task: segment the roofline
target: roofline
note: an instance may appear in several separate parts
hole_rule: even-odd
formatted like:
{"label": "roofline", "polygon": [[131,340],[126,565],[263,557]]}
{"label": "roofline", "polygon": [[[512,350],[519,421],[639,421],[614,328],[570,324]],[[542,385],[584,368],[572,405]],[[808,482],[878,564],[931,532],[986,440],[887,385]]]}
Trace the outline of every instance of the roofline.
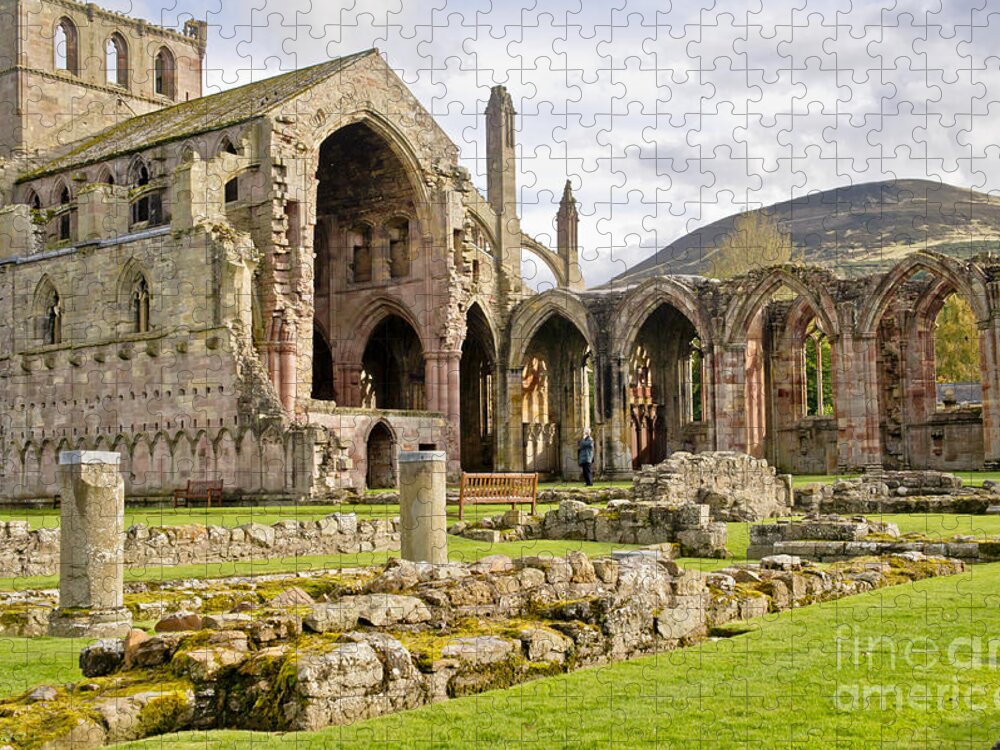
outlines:
{"label": "roofline", "polygon": [[[151,140],[138,147],[128,148],[113,152],[100,158],[93,158],[71,163],[56,169],[48,169],[44,166],[35,171],[19,176],[13,184],[18,185],[38,179],[93,165],[126,155],[137,153],[168,144],[261,119],[271,111],[272,107],[251,116],[219,126],[210,126],[181,135]],[[109,134],[115,129],[145,118],[156,116],[173,109],[186,106],[195,102],[202,102],[213,97],[231,93],[267,81],[330,64],[338,60],[343,61],[345,68],[372,54],[378,54],[378,48],[370,48],[366,50],[283,73],[264,79],[221,91],[139,115],[112,126],[76,143],[81,144]],[[325,79],[320,79],[313,84],[302,88],[299,93],[306,91],[318,85]],[[54,161],[66,157],[55,157]]]}

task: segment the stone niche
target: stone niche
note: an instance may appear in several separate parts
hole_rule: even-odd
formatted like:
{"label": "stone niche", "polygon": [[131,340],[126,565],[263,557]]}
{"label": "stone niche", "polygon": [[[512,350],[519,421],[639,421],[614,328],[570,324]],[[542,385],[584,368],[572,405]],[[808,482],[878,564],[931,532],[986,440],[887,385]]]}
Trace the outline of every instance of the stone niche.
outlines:
{"label": "stone niche", "polygon": [[643,467],[633,478],[633,499],[637,502],[656,502],[678,507],[689,504],[703,504],[710,506],[712,521],[758,521],[765,518],[790,514],[793,499],[791,475],[777,474],[775,468],[768,465],[766,460],[735,452],[706,452],[698,453],[676,452],[663,463]]}

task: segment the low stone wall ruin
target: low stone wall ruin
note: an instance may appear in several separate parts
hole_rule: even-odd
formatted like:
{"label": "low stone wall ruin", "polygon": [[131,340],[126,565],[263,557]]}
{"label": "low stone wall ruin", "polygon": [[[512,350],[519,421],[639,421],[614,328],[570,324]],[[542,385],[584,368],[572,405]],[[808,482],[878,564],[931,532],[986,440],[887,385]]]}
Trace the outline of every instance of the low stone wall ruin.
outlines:
{"label": "low stone wall ruin", "polygon": [[655,466],[644,466],[633,477],[633,499],[638,502],[660,502],[672,505],[693,504],[707,504],[711,509],[712,519],[718,521],[755,521],[790,513],[793,499],[791,477],[787,475],[780,475],[763,459],[758,459],[742,453],[720,451],[696,453],[676,452],[669,459]]}
{"label": "low stone wall ruin", "polygon": [[672,543],[677,545],[681,554],[686,556],[726,558],[727,529],[725,523],[711,521],[709,505],[687,504],[678,506],[661,502],[633,502],[626,500],[613,500],[603,509],[568,499],[541,517],[530,517],[522,511],[516,511],[470,523],[460,523],[451,527],[450,533],[481,541],[494,542],[527,539],[573,540],[623,544],[646,545]]}
{"label": "low stone wall ruin", "polygon": [[839,514],[914,513],[956,513],[985,514],[993,505],[1000,505],[1000,495],[991,487],[992,483],[985,483],[983,488],[964,487],[961,478],[952,474],[934,471],[894,471],[867,474],[859,478],[838,480],[830,484],[812,485],[795,491],[795,504],[797,509],[808,513]]}
{"label": "low stone wall ruin", "polygon": [[[141,568],[152,565],[179,565],[193,563],[235,562],[273,557],[289,557],[299,555],[348,554],[399,548],[398,520],[379,519],[359,520],[355,514],[338,514],[312,521],[282,520],[270,525],[250,523],[233,528],[218,526],[188,525],[165,527],[132,526],[125,532],[125,567]],[[0,522],[0,577],[55,575],[59,569],[60,530],[51,528],[32,530],[26,521]]]}
{"label": "low stone wall ruin", "polygon": [[750,543],[747,555],[751,560],[777,555],[790,555],[818,562],[833,562],[868,556],[919,553],[931,556],[944,556],[970,562],[988,562],[1000,560],[1000,539],[989,541],[976,540],[972,537],[958,536],[951,539],[923,539],[911,534],[901,538],[898,529],[894,524],[881,522],[861,516],[846,518],[835,516],[808,517],[801,521],[756,525],[750,527]]}
{"label": "low stone wall ruin", "polygon": [[[327,601],[316,603],[299,586],[321,587],[322,579],[288,579],[288,588],[252,609],[220,614],[179,613],[160,622],[153,636],[134,630],[126,639],[100,641],[84,650],[80,659],[88,688],[44,686],[23,697],[3,701],[0,732],[15,739],[43,711],[53,736],[43,738],[54,746],[95,746],[188,729],[240,728],[270,731],[315,730],[594,665],[680,647],[696,641],[729,622],[918,579],[962,572],[962,562],[914,556],[850,563],[822,570],[794,560],[770,559],[759,565],[736,565],[708,575],[633,553],[620,560],[572,553],[565,558],[485,558],[473,564],[428,565],[393,561],[377,574],[331,580]],[[164,687],[165,669],[174,679]],[[80,720],[60,721],[69,712]]]}

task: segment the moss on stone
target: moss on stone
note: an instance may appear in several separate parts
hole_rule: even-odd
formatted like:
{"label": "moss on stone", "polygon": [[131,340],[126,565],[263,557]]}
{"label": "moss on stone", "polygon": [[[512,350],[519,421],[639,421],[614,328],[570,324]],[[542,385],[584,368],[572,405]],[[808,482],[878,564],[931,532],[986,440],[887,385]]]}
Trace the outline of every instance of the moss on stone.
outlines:
{"label": "moss on stone", "polygon": [[[183,728],[185,723],[185,719],[190,716],[192,707],[187,692],[172,691],[157,697],[151,698],[140,712],[136,731],[140,738],[175,732]],[[163,687],[157,686],[161,691]]]}

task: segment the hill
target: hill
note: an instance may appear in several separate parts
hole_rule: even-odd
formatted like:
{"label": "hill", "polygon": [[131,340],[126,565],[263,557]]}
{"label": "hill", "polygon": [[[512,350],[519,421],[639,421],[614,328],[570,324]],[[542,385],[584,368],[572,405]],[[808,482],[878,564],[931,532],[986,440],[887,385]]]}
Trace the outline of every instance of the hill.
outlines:
{"label": "hill", "polygon": [[[907,179],[858,184],[810,194],[756,210],[772,218],[783,230],[790,233],[797,257],[803,263],[827,266],[843,276],[855,276],[883,269],[909,253],[919,249],[929,249],[958,257],[970,257],[979,253],[1000,249],[1000,198],[971,190],[926,180]],[[678,239],[613,279],[608,285],[616,285],[663,273],[712,275],[713,255],[718,244],[731,230],[738,213],[700,228]]]}

